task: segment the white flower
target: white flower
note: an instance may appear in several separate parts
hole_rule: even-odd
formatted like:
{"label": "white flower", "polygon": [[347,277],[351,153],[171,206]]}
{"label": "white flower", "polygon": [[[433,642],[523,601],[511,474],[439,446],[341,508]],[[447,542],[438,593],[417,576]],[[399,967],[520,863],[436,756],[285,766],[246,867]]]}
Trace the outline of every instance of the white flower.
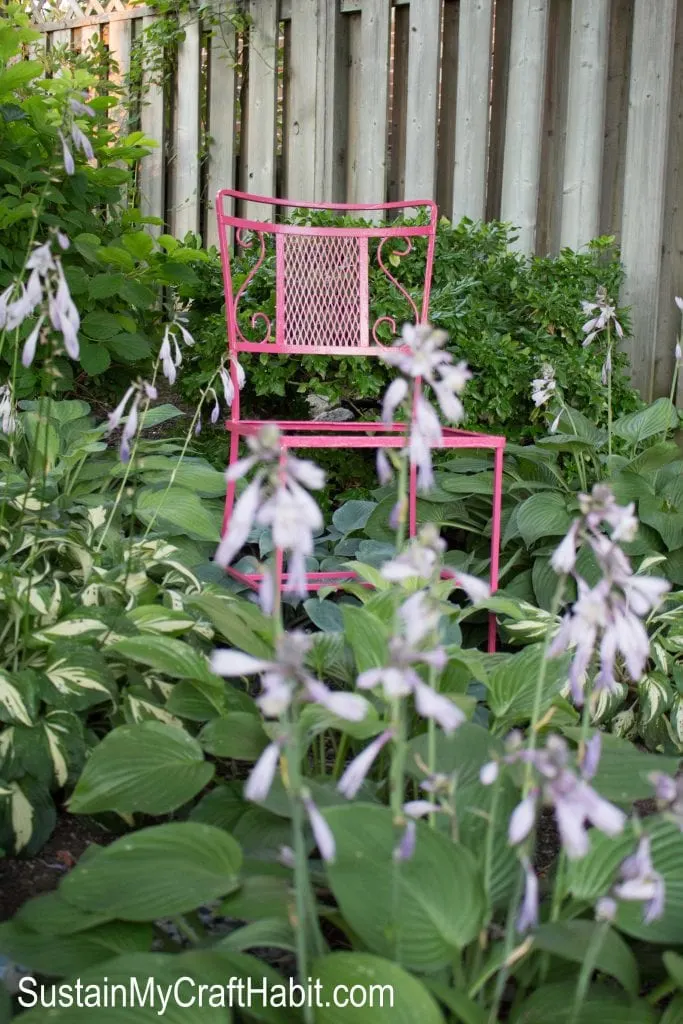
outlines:
{"label": "white flower", "polygon": [[17,425],[17,421],[14,412],[14,408],[12,392],[10,383],[0,386],[0,428],[5,435],[10,435],[14,433]]}
{"label": "white flower", "polygon": [[280,756],[280,745],[274,742],[265,748],[255,765],[245,785],[244,792],[245,798],[253,802],[261,802],[265,800],[271,788],[278,767]]}
{"label": "white flower", "polygon": [[556,384],[554,370],[550,364],[544,364],[542,371],[542,377],[532,380],[532,399],[537,408],[548,402],[552,396],[556,389]]}
{"label": "white flower", "polygon": [[374,740],[358,755],[349,763],[339,781],[337,788],[348,800],[356,796],[373,764],[380,752],[393,736],[392,730],[386,730]]}
{"label": "white flower", "polygon": [[323,860],[329,863],[335,860],[335,840],[330,827],[308,794],[304,793],[302,797],[303,802],[318,849]]}
{"label": "white flower", "polygon": [[601,287],[596,294],[596,299],[593,303],[583,301],[581,304],[583,313],[591,317],[583,326],[583,331],[586,336],[583,343],[585,348],[599,333],[606,329],[612,323],[618,338],[623,338],[623,329],[616,317],[616,310],[608,301],[605,289]]}

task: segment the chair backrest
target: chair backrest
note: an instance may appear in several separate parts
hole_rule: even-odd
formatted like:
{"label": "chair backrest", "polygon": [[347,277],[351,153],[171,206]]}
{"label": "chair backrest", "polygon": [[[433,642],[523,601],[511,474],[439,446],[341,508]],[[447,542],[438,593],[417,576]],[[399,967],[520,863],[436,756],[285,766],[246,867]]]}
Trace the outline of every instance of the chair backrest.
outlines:
{"label": "chair backrest", "polygon": [[[217,194],[216,207],[225,292],[228,335],[231,351],[268,351],[281,354],[374,355],[395,336],[403,322],[420,323],[427,321],[438,208],[430,199],[370,205],[306,203],[257,196],[226,189]],[[405,311],[395,317],[373,314],[372,280],[394,291]],[[331,226],[316,224],[315,214],[323,211],[365,221],[365,226]],[[410,281],[400,279],[404,257],[416,252],[414,239],[424,239],[419,252],[421,271],[417,276],[412,262]],[[248,255],[249,270],[233,281],[232,238],[236,257]],[[394,224],[386,217],[423,209],[428,216]],[[236,200],[250,217],[231,215]],[[284,215],[297,210],[293,220],[286,220]],[[269,220],[258,220],[261,210]],[[282,220],[272,218],[275,210]]]}

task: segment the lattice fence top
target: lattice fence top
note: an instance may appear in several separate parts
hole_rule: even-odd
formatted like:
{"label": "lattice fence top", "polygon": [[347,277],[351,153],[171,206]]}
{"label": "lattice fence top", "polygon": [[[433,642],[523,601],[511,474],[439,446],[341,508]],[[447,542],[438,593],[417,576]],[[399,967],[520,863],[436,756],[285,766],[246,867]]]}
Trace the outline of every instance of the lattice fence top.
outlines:
{"label": "lattice fence top", "polygon": [[67,23],[105,16],[130,10],[122,0],[80,0],[31,0],[30,12],[34,22],[40,24]]}

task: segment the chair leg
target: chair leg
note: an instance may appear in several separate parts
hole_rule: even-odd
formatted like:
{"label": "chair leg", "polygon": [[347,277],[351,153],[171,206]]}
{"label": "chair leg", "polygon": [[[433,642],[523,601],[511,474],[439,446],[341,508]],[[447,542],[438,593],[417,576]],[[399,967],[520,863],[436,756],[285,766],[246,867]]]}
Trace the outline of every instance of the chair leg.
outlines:
{"label": "chair leg", "polygon": [[[225,504],[221,535],[225,535],[234,505],[236,482],[231,480],[227,485]],[[236,431],[232,431],[231,435],[229,459],[229,466],[231,466],[238,460],[239,452],[239,437]]]}
{"label": "chair leg", "polygon": [[[503,449],[496,448],[494,458],[493,519],[491,543],[490,583],[491,593],[498,589],[502,506]],[[490,653],[494,653],[496,646],[496,634],[497,626],[495,614],[490,612],[489,621],[488,648]]]}
{"label": "chair leg", "polygon": [[417,512],[416,508],[417,496],[417,467],[412,462],[409,467],[409,536],[414,537],[417,532]]}

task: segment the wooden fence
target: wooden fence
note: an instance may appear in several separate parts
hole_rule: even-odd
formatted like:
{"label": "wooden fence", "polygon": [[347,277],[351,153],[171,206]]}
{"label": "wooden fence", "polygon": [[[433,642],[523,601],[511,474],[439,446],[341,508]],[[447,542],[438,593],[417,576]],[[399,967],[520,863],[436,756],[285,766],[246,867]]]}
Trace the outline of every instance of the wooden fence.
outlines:
{"label": "wooden fence", "polygon": [[[185,37],[178,47],[175,75],[163,86],[147,83],[142,91],[140,126],[161,143],[140,169],[141,204],[145,212],[163,217],[173,233],[200,232],[209,245],[216,240],[211,198],[222,185],[298,199],[380,201],[386,198],[435,197],[444,216],[503,220],[519,226],[519,249],[545,254],[566,246],[577,248],[601,233],[617,236],[628,275],[621,299],[633,307],[634,336],[630,348],[634,379],[645,396],[669,393],[679,315],[672,298],[683,289],[683,204],[679,201],[683,150],[683,0],[265,0],[243,0],[240,9],[224,7],[235,0],[214,0],[216,23],[210,31],[195,17],[185,16]],[[119,0],[34,0],[35,15],[49,46],[79,46],[95,31],[108,46],[124,79],[133,46],[159,15],[146,6],[127,7]]]}

